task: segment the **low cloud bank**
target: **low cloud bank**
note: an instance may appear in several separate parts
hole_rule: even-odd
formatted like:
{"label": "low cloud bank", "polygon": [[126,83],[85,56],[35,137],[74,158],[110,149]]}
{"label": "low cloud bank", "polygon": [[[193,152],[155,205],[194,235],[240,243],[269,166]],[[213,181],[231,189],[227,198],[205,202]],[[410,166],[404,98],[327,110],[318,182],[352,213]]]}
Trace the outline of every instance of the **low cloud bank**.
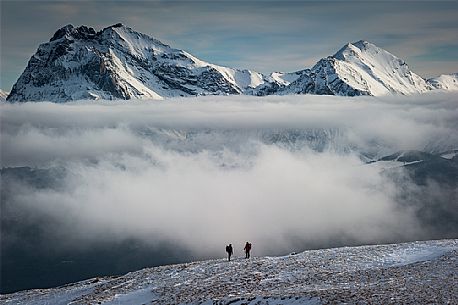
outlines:
{"label": "low cloud bank", "polygon": [[392,182],[375,167],[365,166],[360,154],[381,155],[403,149],[439,151],[458,147],[458,96],[451,94],[432,94],[412,97],[356,98],[305,96],[283,97],[208,97],[171,100],[160,102],[121,102],[75,103],[64,105],[48,103],[2,104],[0,117],[2,126],[2,167],[62,168],[64,173],[57,181],[40,182],[40,187],[21,178],[7,183],[7,205],[27,214],[59,220],[54,235],[63,240],[72,237],[87,241],[137,239],[153,244],[168,241],[189,249],[198,255],[218,255],[228,242],[241,246],[247,240],[253,241],[257,255],[283,253],[310,245],[336,244],[343,241],[366,243],[409,239],[423,234],[413,209],[398,205],[399,192],[411,182],[407,179]]}
{"label": "low cloud bank", "polygon": [[[290,250],[292,239],[299,239],[305,243],[342,238],[358,241],[362,243],[388,239],[394,236],[407,237],[418,230],[413,217],[407,211],[399,209],[393,199],[396,192],[396,187],[379,175],[378,171],[363,166],[357,157],[311,152],[293,153],[277,147],[261,146],[250,167],[224,168],[205,152],[189,155],[151,148],[148,157],[123,156],[93,164],[69,164],[66,169],[70,173],[61,182],[64,187],[56,189],[41,189],[21,188],[21,194],[14,197],[15,204],[35,214],[50,215],[68,226],[63,226],[58,233],[64,236],[80,235],[87,239],[138,238],[152,242],[167,240],[183,245],[199,254],[219,253],[222,244],[229,242],[242,244],[244,240],[254,241],[259,254]],[[239,158],[233,155],[227,158]]]}
{"label": "low cloud bank", "polygon": [[[149,102],[85,102],[65,104],[44,103],[2,104],[0,117],[2,130],[2,166],[34,165],[39,163],[82,158],[101,157],[110,153],[122,153],[126,151],[142,153],[144,141],[152,141],[161,146],[178,143],[175,148],[182,150],[196,149],[192,145],[205,149],[231,149],[231,144],[240,147],[241,137],[250,140],[263,134],[265,130],[337,130],[339,136],[337,145],[361,152],[385,154],[397,150],[412,149],[438,152],[458,147],[458,102],[456,94],[436,94],[403,97],[396,96],[379,98],[369,97],[352,98],[325,96],[272,96],[260,98],[243,96],[191,98]],[[221,137],[205,138],[200,134],[191,138],[187,135],[189,131],[206,130],[204,134],[209,134],[208,130],[218,131],[239,129],[236,143],[230,143],[235,134],[228,138]],[[197,139],[202,142],[188,144]]]}

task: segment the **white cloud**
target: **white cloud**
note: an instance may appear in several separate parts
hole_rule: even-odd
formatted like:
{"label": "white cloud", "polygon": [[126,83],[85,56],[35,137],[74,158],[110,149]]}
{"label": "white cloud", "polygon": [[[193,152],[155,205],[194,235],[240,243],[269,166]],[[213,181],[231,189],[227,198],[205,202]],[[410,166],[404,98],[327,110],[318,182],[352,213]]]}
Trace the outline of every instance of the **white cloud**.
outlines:
{"label": "white cloud", "polygon": [[228,168],[222,167],[206,152],[190,155],[161,150],[151,147],[147,157],[122,156],[115,158],[106,157],[98,164],[70,163],[66,168],[69,173],[62,182],[65,188],[53,189],[25,189],[14,200],[17,205],[36,214],[42,213],[60,220],[65,224],[60,233],[66,236],[84,236],[89,240],[136,237],[150,242],[174,241],[193,250],[198,254],[218,253],[222,244],[229,242],[242,244],[244,240],[254,241],[258,254],[265,254],[273,250],[286,252],[290,250],[292,238],[308,242],[324,241],[343,237],[361,242],[387,239],[394,234],[406,237],[417,229],[414,217],[405,211],[399,211],[394,200],[396,189],[392,184],[380,176],[378,171],[371,167],[363,167],[361,162],[353,156],[339,156],[334,154],[306,152],[294,153],[277,147],[261,146],[250,167]]}
{"label": "white cloud", "polygon": [[[307,145],[314,141],[308,134],[323,130],[327,148],[337,145],[361,152],[385,154],[402,149],[425,150],[434,147],[436,151],[458,148],[457,122],[458,114],[456,94],[428,94],[408,97],[396,96],[380,98],[366,97],[354,98],[323,96],[271,96],[262,98],[245,96],[188,98],[146,102],[85,102],[64,104],[45,103],[1,104],[2,137],[1,142],[3,150],[2,166],[35,165],[40,160],[44,162],[61,159],[102,156],[107,153],[126,152],[142,153],[144,141],[171,148],[190,149],[198,145],[200,149],[219,149],[233,145],[240,147],[241,141],[263,140],[286,129],[304,130],[297,143]],[[232,145],[225,145],[225,141],[230,141]]]}
{"label": "white cloud", "polygon": [[[188,247],[198,254],[218,253],[225,243],[241,244],[248,239],[254,243],[256,254],[288,252],[298,240],[303,244],[343,238],[361,243],[407,237],[422,233],[411,211],[400,208],[395,199],[400,186],[383,177],[375,167],[365,166],[358,156],[359,152],[391,153],[399,149],[416,149],[458,146],[458,106],[456,94],[433,94],[420,96],[375,98],[371,97],[353,98],[317,96],[296,96],[259,98],[242,96],[190,98],[153,102],[87,102],[64,104],[42,103],[0,104],[2,166],[61,167],[66,169],[59,188],[37,188],[21,185],[11,199],[18,208],[62,220],[59,234],[81,236],[89,240],[136,237],[151,242],[171,240]],[[320,136],[324,135],[327,149],[314,151]],[[348,150],[331,149],[345,146]]]}

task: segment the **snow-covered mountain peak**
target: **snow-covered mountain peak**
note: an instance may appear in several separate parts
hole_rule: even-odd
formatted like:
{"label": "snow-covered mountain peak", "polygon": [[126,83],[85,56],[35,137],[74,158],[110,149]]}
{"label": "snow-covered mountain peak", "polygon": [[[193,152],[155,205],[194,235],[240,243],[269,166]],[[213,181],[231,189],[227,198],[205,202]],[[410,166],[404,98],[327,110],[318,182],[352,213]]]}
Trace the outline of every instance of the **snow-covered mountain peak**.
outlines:
{"label": "snow-covered mountain peak", "polygon": [[376,46],[376,45],[364,40],[360,40],[353,43],[348,43],[335,53],[332,57],[339,60],[348,61],[354,61],[357,59],[362,60],[366,60],[370,59],[374,60],[381,60],[383,59],[388,62],[393,61],[401,61],[395,56],[383,49]]}
{"label": "snow-covered mountain peak", "polygon": [[304,70],[303,75],[290,85],[283,90],[284,93],[305,93],[339,95],[374,95],[376,96],[390,94],[408,94],[425,92],[431,89],[424,79],[412,72],[404,61],[398,58],[389,52],[365,40],[361,40],[356,42],[347,44],[340,49],[333,55],[322,59],[309,71]]}
{"label": "snow-covered mountain peak", "polygon": [[344,61],[350,62],[361,65],[368,65],[373,68],[377,65],[377,66],[394,67],[402,67],[405,71],[409,70],[407,64],[402,60],[395,56],[389,52],[365,40],[361,40],[353,43],[349,43],[343,47],[331,57],[339,60]]}
{"label": "snow-covered mountain peak", "polygon": [[351,43],[347,43],[347,44],[337,51],[332,57],[339,60],[346,60],[348,57],[353,56],[354,56],[362,51],[361,50]]}
{"label": "snow-covered mountain peak", "polygon": [[108,47],[114,48],[142,60],[152,60],[156,54],[157,55],[167,53],[181,53],[183,58],[186,57],[185,52],[181,50],[171,48],[170,46],[165,44],[160,41],[145,34],[137,32],[130,28],[119,23],[109,27],[105,28],[97,34],[100,36],[99,40]]}
{"label": "snow-covered mountain peak", "polygon": [[[348,83],[356,88],[365,90],[372,95],[382,95],[388,93],[399,93],[403,94],[420,93],[429,90],[429,86],[424,79],[412,72],[404,61],[395,56],[389,52],[367,41],[362,40],[347,45],[334,55],[334,58],[345,62],[343,66],[348,65],[348,67],[341,67],[343,71],[349,74],[355,73],[355,79],[348,79]],[[346,70],[353,70],[352,73]],[[365,81],[359,81],[360,78]]]}
{"label": "snow-covered mountain peak", "polygon": [[173,48],[152,37],[138,32],[122,24],[115,24],[97,32],[93,29],[85,26],[75,27],[71,25],[64,26],[55,33],[49,42],[40,45],[37,51],[30,60],[27,67],[14,86],[7,100],[14,101],[36,101],[47,100],[59,102],[80,99],[129,99],[133,98],[160,99],[167,97],[218,94],[241,94],[264,83],[265,76],[253,71],[227,68],[205,62],[182,50]]}

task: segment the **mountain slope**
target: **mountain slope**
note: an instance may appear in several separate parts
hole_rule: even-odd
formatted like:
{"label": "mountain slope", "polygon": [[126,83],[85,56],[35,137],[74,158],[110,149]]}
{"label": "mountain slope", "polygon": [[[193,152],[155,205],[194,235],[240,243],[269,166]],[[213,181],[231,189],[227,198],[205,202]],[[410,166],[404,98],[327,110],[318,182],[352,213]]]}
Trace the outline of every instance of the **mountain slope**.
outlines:
{"label": "mountain slope", "polygon": [[384,304],[394,302],[404,304],[437,303],[453,303],[457,292],[456,285],[458,240],[447,240],[416,242],[399,244],[351,247],[308,251],[298,254],[281,257],[260,257],[247,260],[240,258],[236,258],[230,262],[222,259],[144,269],[118,277],[97,278],[52,289],[38,289],[0,296],[0,300],[5,304],[180,304],[307,304],[367,303]]}
{"label": "mountain slope", "polygon": [[281,94],[303,93],[316,94],[341,95],[351,96],[358,95],[370,95],[379,96],[393,93],[402,94],[422,93],[431,89],[425,80],[411,71],[405,62],[388,52],[366,41],[361,40],[352,44],[350,43],[345,46],[332,56],[320,60],[313,68],[303,71],[302,75],[295,81],[280,91]]}
{"label": "mountain slope", "polygon": [[451,74],[444,74],[434,78],[428,79],[427,82],[433,87],[437,89],[450,90],[454,90],[452,91],[458,90],[458,73],[455,73]]}
{"label": "mountain slope", "polygon": [[9,101],[34,101],[49,100],[58,102],[81,99],[126,99],[137,98],[160,99],[166,97],[217,94],[239,94],[264,82],[263,75],[247,70],[232,69],[210,64],[200,60],[185,51],[173,48],[153,38],[137,32],[121,24],[116,24],[97,32],[93,29],[83,26],[76,28],[70,24],[58,30],[48,43],[41,44],[30,60],[27,67],[14,86],[8,98]]}

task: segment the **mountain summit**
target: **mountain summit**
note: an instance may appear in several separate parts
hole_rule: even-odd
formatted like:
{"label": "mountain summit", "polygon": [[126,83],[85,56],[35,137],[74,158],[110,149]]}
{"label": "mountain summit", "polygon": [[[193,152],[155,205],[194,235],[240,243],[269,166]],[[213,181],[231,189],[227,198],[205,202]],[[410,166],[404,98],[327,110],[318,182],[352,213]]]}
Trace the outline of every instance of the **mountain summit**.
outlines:
{"label": "mountain summit", "polygon": [[422,78],[411,71],[405,62],[388,52],[366,41],[361,40],[354,43],[349,43],[332,56],[321,59],[313,68],[304,70],[301,76],[294,82],[281,91],[286,94],[295,93],[303,93],[337,95],[373,95],[377,96],[392,93],[403,94],[422,93],[431,89],[430,85]]}
{"label": "mountain summit", "polygon": [[67,25],[56,31],[49,42],[41,44],[29,61],[27,67],[11,90],[8,101],[41,101],[45,100],[59,102],[83,99],[160,99],[179,96],[245,94],[256,95],[285,94],[318,94],[351,96],[358,95],[373,95],[421,93],[436,88],[447,89],[451,86],[440,86],[437,79],[432,86],[410,70],[405,62],[386,51],[366,41],[347,44],[334,55],[322,59],[312,68],[290,73],[277,72],[267,75],[251,71],[224,67],[205,62],[182,50],[176,49],[142,33],[137,32],[122,24],[115,24],[97,32],[92,28],[84,26],[77,27]]}
{"label": "mountain summit", "polygon": [[121,24],[116,24],[98,32],[85,26],[75,27],[68,25],[58,30],[48,42],[40,45],[37,51],[30,60],[27,67],[14,86],[8,98],[9,101],[49,100],[58,102],[81,99],[130,99],[134,98],[161,99],[166,97],[213,94],[239,94],[264,82],[261,74],[249,71],[222,67],[202,61],[182,50],[172,48],[158,40],[137,32]]}

